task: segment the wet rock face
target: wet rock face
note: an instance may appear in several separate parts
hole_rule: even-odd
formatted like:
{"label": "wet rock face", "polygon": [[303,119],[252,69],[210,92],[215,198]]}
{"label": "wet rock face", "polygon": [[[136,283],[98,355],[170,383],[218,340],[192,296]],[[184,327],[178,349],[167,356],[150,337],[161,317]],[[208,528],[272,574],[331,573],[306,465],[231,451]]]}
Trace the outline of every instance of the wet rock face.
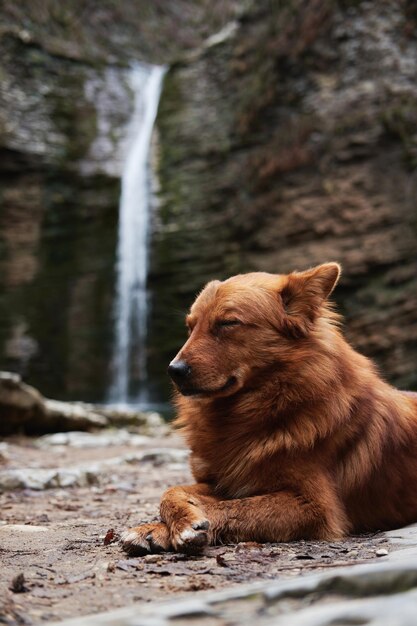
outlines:
{"label": "wet rock face", "polygon": [[417,90],[414,77],[417,60],[417,22],[408,2],[386,1],[376,13],[371,2],[330,2],[312,1],[284,3],[257,2],[223,37],[172,68],[166,78],[158,120],[159,140],[160,210],[155,225],[152,283],[155,290],[152,343],[170,359],[184,339],[181,316],[205,281],[243,271],[286,272],[333,259],[342,263],[345,272],[334,297],[346,318],[346,335],[360,351],[376,359],[388,380],[404,388],[417,388],[417,222],[415,213],[417,149]]}
{"label": "wet rock face", "polygon": [[106,390],[112,326],[111,320],[121,162],[132,101],[127,69],[77,62],[51,55],[35,45],[27,45],[12,36],[1,39],[2,73],[0,83],[0,194],[1,200],[0,223],[0,350],[2,364],[23,374],[46,393],[61,397],[102,399]]}
{"label": "wet rock face", "polygon": [[375,10],[371,1],[311,0],[304,2],[235,1],[113,2],[97,8],[77,1],[60,8],[43,0],[23,10],[7,0],[1,7],[0,60],[0,365],[17,371],[44,393],[53,397],[102,401],[108,388],[113,332],[112,308],[114,292],[120,161],[132,100],[125,68],[119,65],[135,57],[154,62],[173,63],[166,77],[158,122],[159,205],[154,212],[150,287],[152,306],[148,347],[149,373],[155,399],[169,393],[165,367],[185,338],[182,315],[206,281],[242,271],[261,270],[284,272],[333,259],[344,264],[344,276],[335,296],[347,320],[347,335],[360,350],[376,358],[384,374],[395,384],[416,389],[417,315],[417,222],[415,217],[417,138],[415,67],[417,15],[412,0],[388,0]]}
{"label": "wet rock face", "polygon": [[133,61],[168,62],[182,50],[194,48],[239,10],[239,1],[214,5],[210,0],[177,0],[172,3],[142,0],[113,2],[95,6],[76,0],[66,7],[43,0],[23,8],[5,0],[0,9],[0,366],[17,371],[44,393],[63,399],[105,400],[109,384],[113,326],[112,316],[115,278],[116,247],[121,162],[133,101],[128,79],[128,67]]}

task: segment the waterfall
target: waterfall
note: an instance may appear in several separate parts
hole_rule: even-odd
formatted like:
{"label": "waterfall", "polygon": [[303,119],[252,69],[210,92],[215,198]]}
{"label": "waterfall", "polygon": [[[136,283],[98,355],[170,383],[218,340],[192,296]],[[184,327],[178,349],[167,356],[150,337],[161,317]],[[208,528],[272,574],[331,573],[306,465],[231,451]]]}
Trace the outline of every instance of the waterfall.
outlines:
{"label": "waterfall", "polygon": [[[131,402],[147,402],[147,384],[146,343],[148,306],[147,287],[149,228],[149,213],[152,189],[149,157],[152,131],[156,116],[164,71],[162,67],[137,64],[130,71],[131,86],[134,94],[134,107],[128,134],[129,140],[121,183],[117,256],[117,291],[115,309],[115,335],[112,362],[112,380],[109,395],[110,402],[123,404]],[[132,391],[133,381],[139,389]]]}

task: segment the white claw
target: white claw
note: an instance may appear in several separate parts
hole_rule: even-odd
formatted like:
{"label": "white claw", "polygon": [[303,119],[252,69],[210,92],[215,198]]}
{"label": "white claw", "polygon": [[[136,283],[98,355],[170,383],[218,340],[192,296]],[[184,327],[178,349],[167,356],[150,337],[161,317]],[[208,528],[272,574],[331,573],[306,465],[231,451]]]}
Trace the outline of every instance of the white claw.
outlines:
{"label": "white claw", "polygon": [[179,543],[183,544],[190,540],[194,539],[198,534],[199,533],[191,529],[185,529],[180,533],[179,538]]}

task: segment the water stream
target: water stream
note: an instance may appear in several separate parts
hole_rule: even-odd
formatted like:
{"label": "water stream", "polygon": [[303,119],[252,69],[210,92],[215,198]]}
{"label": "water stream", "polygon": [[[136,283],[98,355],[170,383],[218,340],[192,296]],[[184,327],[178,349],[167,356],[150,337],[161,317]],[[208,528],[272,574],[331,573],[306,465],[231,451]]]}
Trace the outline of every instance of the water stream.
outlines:
{"label": "water stream", "polygon": [[112,362],[112,380],[109,393],[109,401],[118,404],[147,404],[147,389],[146,339],[147,333],[148,301],[147,286],[150,208],[152,197],[151,171],[149,161],[152,132],[156,116],[164,71],[163,67],[138,64],[131,69],[130,79],[134,97],[134,107],[128,134],[129,138],[121,184],[117,260],[117,291],[114,315],[115,319],[115,333]]}

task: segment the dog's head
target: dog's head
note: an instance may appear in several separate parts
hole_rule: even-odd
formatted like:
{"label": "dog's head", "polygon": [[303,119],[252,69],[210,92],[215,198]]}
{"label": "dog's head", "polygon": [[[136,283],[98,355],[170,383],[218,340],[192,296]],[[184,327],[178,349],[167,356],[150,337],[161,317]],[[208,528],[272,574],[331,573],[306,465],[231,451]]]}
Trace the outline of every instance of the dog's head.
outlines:
{"label": "dog's head", "polygon": [[293,359],[300,359],[300,349],[311,343],[311,336],[319,322],[328,312],[326,301],[339,279],[341,267],[336,263],[327,263],[303,272],[295,272],[288,275],[276,275],[265,273],[251,273],[234,276],[223,282],[215,281],[208,283],[193,304],[186,319],[189,335],[188,340],[170,364],[168,371],[176,386],[183,395],[206,397],[220,397],[234,394],[250,383],[251,379],[269,367],[290,367]]}

